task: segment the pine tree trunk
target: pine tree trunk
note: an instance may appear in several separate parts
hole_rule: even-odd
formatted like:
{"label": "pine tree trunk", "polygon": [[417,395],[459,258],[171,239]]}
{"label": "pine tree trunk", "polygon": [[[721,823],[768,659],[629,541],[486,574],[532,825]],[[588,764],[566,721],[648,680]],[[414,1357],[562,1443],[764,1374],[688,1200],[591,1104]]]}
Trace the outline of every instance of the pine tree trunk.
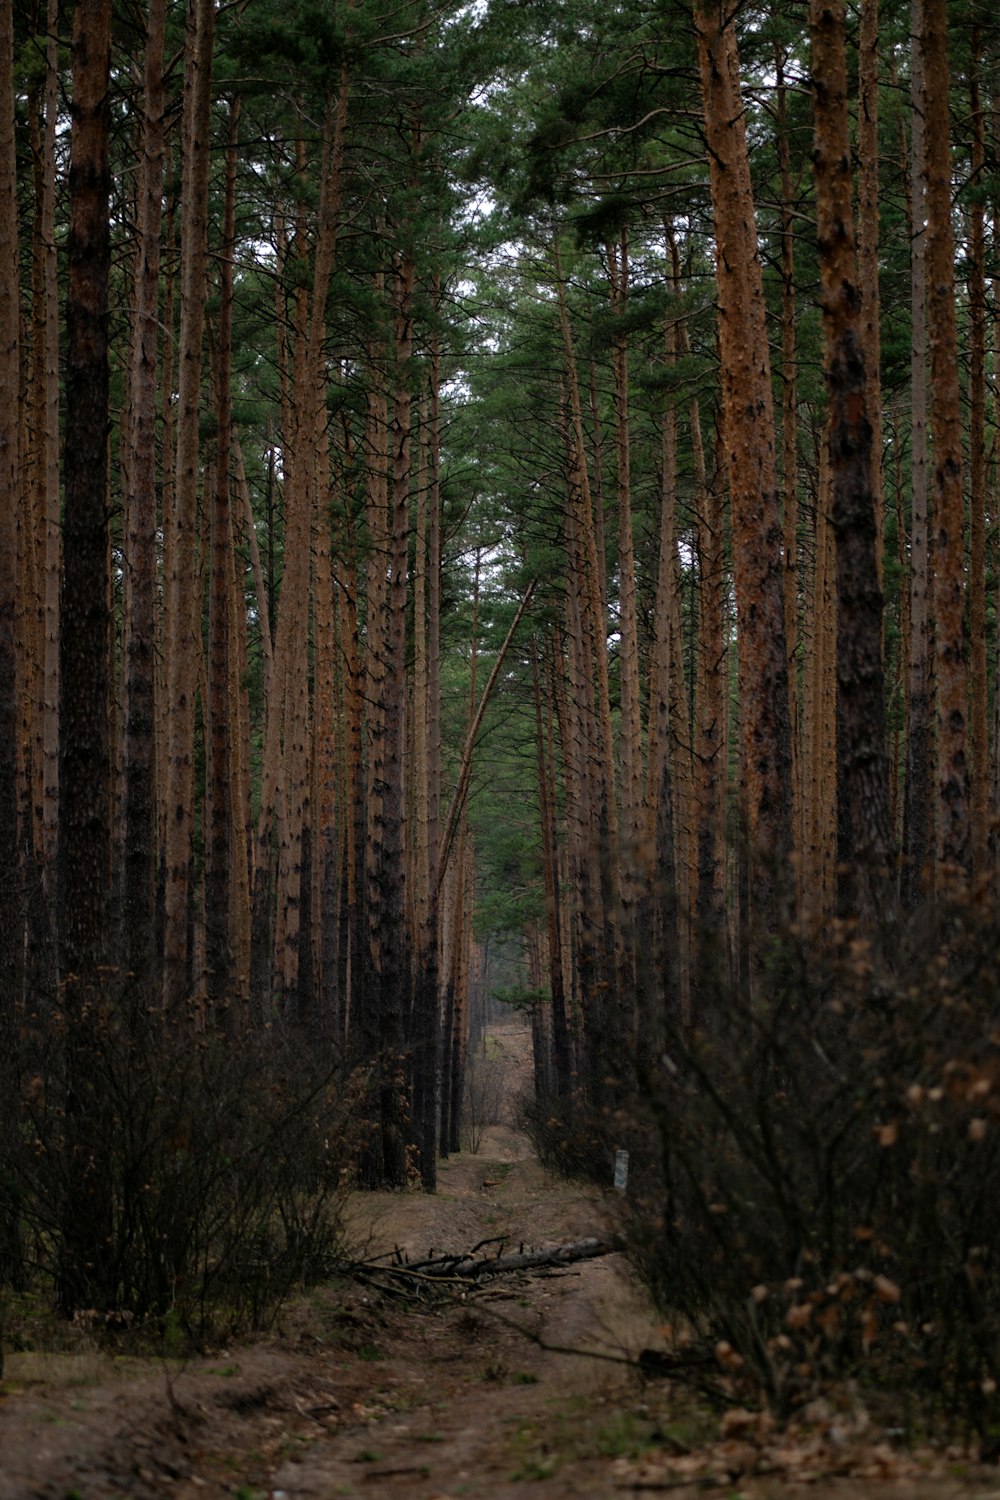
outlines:
{"label": "pine tree trunk", "polygon": [[875,517],[875,551],[878,588],[883,590],[884,489],[882,455],[883,446],[879,264],[880,238],[879,111],[879,0],[862,0],[860,18],[859,47],[859,87],[857,141],[859,172],[857,223],[858,278],[861,296],[861,337],[864,356],[866,408],[871,428],[871,480]]}
{"label": "pine tree trunk", "polygon": [[[571,604],[575,613],[568,623],[575,677],[572,693],[578,704],[580,734],[588,745],[585,761],[589,828],[582,831],[589,871],[584,888],[591,898],[581,917],[587,931],[586,946],[591,975],[583,981],[590,1022],[590,1086],[595,1107],[601,1108],[609,1089],[620,1101],[633,1091],[636,1030],[634,985],[626,980],[621,919],[620,850],[608,662],[603,546],[598,543],[601,509],[595,508],[588,470],[577,366],[558,239],[554,246],[554,266],[566,377],[567,543],[571,559]],[[601,1038],[616,1037],[615,1067],[608,1067],[609,1052]]]}
{"label": "pine tree trunk", "polygon": [[126,964],[141,979],[149,979],[155,955],[155,854],[157,843],[154,815],[157,568],[156,406],[165,96],[163,77],[166,0],[151,0],[147,25],[141,167],[138,191],[139,237],[135,274],[135,316],[132,342],[129,485],[125,497],[125,551],[130,603],[125,632],[126,645],[124,723],[124,816],[122,864],[122,924]]}
{"label": "pine tree trunk", "polygon": [[774,931],[789,896],[789,859],[792,848],[791,807],[791,758],[782,566],[782,532],[778,504],[775,453],[775,432],[763,290],[733,20],[723,23],[719,5],[712,0],[696,0],[695,11],[717,254],[718,337],[722,375],[723,423],[731,493],[733,565],[738,624],[741,802],[746,825],[751,929],[761,936]]}
{"label": "pine tree trunk", "polygon": [[56,903],[59,803],[59,667],[60,645],[59,616],[62,561],[62,499],[60,477],[59,289],[56,236],[58,83],[59,79],[58,0],[48,0],[44,131],[42,143],[42,189],[39,219],[41,244],[44,317],[41,352],[40,391],[44,405],[38,455],[44,543],[39,565],[39,586],[42,598],[42,626],[41,755],[34,771],[41,781],[41,831],[40,864],[42,896],[35,909],[33,949],[36,975],[42,984],[53,984],[57,966],[55,944],[57,925]]}
{"label": "pine tree trunk", "polygon": [[[630,921],[636,896],[635,881],[642,841],[642,740],[636,567],[632,517],[632,499],[629,370],[627,335],[619,330],[613,333],[612,353],[614,372],[615,434],[618,518],[619,594],[619,646],[621,713],[620,739],[623,858],[623,897],[627,891],[626,922]],[[609,243],[606,250],[610,278],[612,313],[621,322],[628,312],[629,271],[627,230],[622,230],[618,244]]]}
{"label": "pine tree trunk", "polygon": [[[305,202],[298,203],[295,232],[287,268],[293,284],[291,294],[292,370],[283,433],[285,533],[275,650],[282,690],[270,705],[277,717],[267,725],[269,734],[280,742],[280,778],[284,816],[278,827],[278,856],[272,988],[288,1017],[300,1016],[306,999],[300,988],[300,967],[302,906],[309,889],[304,880],[304,836],[311,817],[308,743],[310,716],[308,647],[311,594],[311,547],[315,484],[314,413],[315,391],[310,368],[309,294],[307,288]],[[297,153],[300,172],[304,170],[304,143],[299,139]]]}
{"label": "pine tree trunk", "polygon": [[[933,720],[933,686],[931,648],[931,524],[927,463],[927,392],[926,251],[925,92],[922,48],[915,46],[912,51],[910,196],[911,292],[911,509],[910,584],[910,653],[908,665],[908,725],[904,820],[904,862],[902,871],[904,904],[912,910],[934,889],[934,788],[936,753]],[[911,0],[911,33],[918,38],[923,30],[923,0]]]}
{"label": "pine tree trunk", "polygon": [[324,399],[322,428],[319,439],[313,520],[314,659],[313,712],[311,758],[313,780],[312,801],[313,811],[311,926],[313,937],[312,965],[313,1023],[326,1038],[336,1033],[337,996],[336,979],[336,922],[338,833],[336,797],[338,737],[336,690],[336,657],[334,589],[330,515],[330,460],[326,432]]}
{"label": "pine tree trunk", "polygon": [[[0,1057],[12,1060],[15,1031],[15,1008],[20,996],[22,974],[23,928],[18,831],[18,772],[16,748],[20,739],[17,686],[17,656],[15,626],[17,611],[17,519],[21,480],[19,456],[20,438],[20,332],[17,193],[13,75],[14,35],[11,0],[0,0]],[[12,1252],[7,1226],[0,1220],[0,1285],[4,1258]],[[13,1097],[9,1083],[4,1088],[5,1099]]]}
{"label": "pine tree trunk", "polygon": [[367,903],[366,858],[367,799],[362,741],[363,719],[362,711],[363,673],[359,653],[358,611],[357,607],[358,579],[353,535],[338,548],[338,620],[343,664],[344,736],[344,786],[345,822],[343,844],[341,955],[339,959],[341,1026],[345,1044],[350,1036],[357,1044],[361,1038],[358,1009],[362,1009],[367,958]]}
{"label": "pine tree trunk", "polygon": [[414,994],[412,1027],[414,1136],[420,1153],[422,1181],[429,1191],[435,1186],[435,1168],[428,1164],[437,1158],[440,1073],[440,1026],[438,1014],[437,937],[438,918],[436,826],[432,831],[430,805],[430,683],[428,598],[429,546],[429,506],[437,500],[436,487],[430,485],[432,436],[428,402],[424,403],[421,424],[421,458],[417,489],[413,593],[414,638],[412,791],[414,835],[411,841],[414,973]]}
{"label": "pine tree trunk", "polygon": [[986,163],[985,122],[979,75],[982,38],[978,25],[972,30],[969,84],[972,137],[972,195],[969,206],[968,303],[969,337],[969,486],[970,532],[969,582],[971,808],[972,871],[978,878],[985,873],[987,860],[990,769],[989,765],[988,680],[986,604],[986,329],[986,257],[984,183]]}
{"label": "pine tree trunk", "polygon": [[108,1305],[102,1279],[112,1212],[109,1179],[101,1164],[105,1144],[99,1065],[105,995],[111,864],[111,789],[107,427],[109,418],[108,301],[111,244],[109,206],[111,180],[109,142],[111,0],[79,0],[74,15],[66,343],[66,378],[64,569],[61,598],[59,885],[66,1069],[65,1166],[67,1187],[60,1227],[58,1302],[64,1316],[78,1308]]}
{"label": "pine tree trunk", "polygon": [[803,612],[807,623],[804,664],[803,758],[805,899],[803,918],[809,933],[819,939],[829,922],[834,900],[836,852],[836,605],[834,540],[831,519],[830,469],[828,443],[824,443],[819,466],[819,487],[815,500],[813,546],[814,564]]}
{"label": "pine tree trunk", "polygon": [[[799,639],[798,521],[798,372],[794,246],[795,242],[794,207],[796,192],[791,173],[786,84],[783,53],[776,43],[776,129],[781,185],[781,321],[782,343],[781,380],[781,464],[784,609],[789,685],[789,726],[792,762],[792,834],[794,847],[800,847],[803,834],[803,807],[798,679]],[[804,871],[801,860],[796,867],[797,897],[801,896]]]}
{"label": "pine tree trunk", "polygon": [[555,770],[552,749],[551,708],[543,706],[542,676],[537,652],[533,645],[531,652],[536,744],[536,757],[539,799],[541,852],[546,908],[549,992],[550,997],[552,1061],[551,1088],[561,1098],[568,1101],[571,1093],[571,1053],[567,1022],[561,915],[559,895],[559,870],[555,807],[556,803]]}
{"label": "pine tree trunk", "polygon": [[219,254],[220,276],[216,371],[216,458],[210,517],[210,578],[208,644],[208,692],[205,710],[206,736],[206,818],[205,929],[207,998],[217,1020],[231,997],[234,988],[233,947],[230,925],[231,879],[237,830],[233,825],[230,785],[232,774],[231,737],[235,726],[230,722],[232,642],[236,624],[230,613],[232,568],[231,469],[233,272],[236,231],[236,179],[240,106],[238,97],[230,103],[222,241]]}
{"label": "pine tree trunk", "polygon": [[[685,1009],[680,987],[677,825],[671,746],[675,727],[672,710],[672,658],[676,645],[673,622],[673,603],[675,594],[677,433],[675,409],[668,404],[661,420],[661,459],[658,561],[654,611],[654,631],[649,678],[647,777],[646,797],[649,895],[647,916],[651,927],[652,942],[640,972],[639,1053],[662,1051],[662,1015],[679,1020]],[[669,324],[665,338],[665,358],[669,369],[676,359],[676,334]],[[637,959],[643,960],[643,921],[636,935]],[[668,230],[668,238],[676,272],[675,244]]]}
{"label": "pine tree trunk", "polygon": [[230,819],[232,831],[232,863],[230,883],[230,929],[232,949],[232,998],[240,1008],[229,1016],[230,1029],[239,1030],[246,1026],[252,949],[250,866],[253,833],[250,794],[251,729],[250,721],[248,629],[242,551],[236,546],[241,533],[238,520],[231,507],[229,616],[235,625],[230,635],[229,690],[228,718],[231,728],[230,751]]}
{"label": "pine tree trunk", "polygon": [[938,766],[938,866],[943,881],[961,880],[971,872],[970,792],[968,758],[968,672],[965,642],[965,585],[963,451],[955,290],[950,134],[947,0],[924,0],[924,24],[918,40],[924,66],[927,181],[927,264],[935,523],[934,569],[935,667],[937,698]]}
{"label": "pine tree trunk", "polygon": [[211,79],[215,0],[190,0],[185,57],[184,98],[179,360],[176,458],[173,503],[170,572],[166,580],[167,747],[164,771],[166,811],[164,937],[164,1005],[176,1017],[181,1006],[192,1000],[189,943],[194,792],[195,706],[201,641],[192,580],[196,575],[199,433],[202,393],[201,382],[207,259],[207,223],[210,153]]}
{"label": "pine tree trunk", "polygon": [[872,427],[868,417],[862,305],[852,216],[844,0],[814,0],[811,19],[814,104],[814,162],[825,339],[825,367],[830,406],[830,460],[832,515],[836,552],[837,620],[836,649],[838,695],[837,716],[838,798],[850,839],[844,854],[853,881],[850,914],[876,918],[891,928],[895,910],[894,842],[889,797],[882,659],[882,603],[876,558],[878,535],[872,465]]}

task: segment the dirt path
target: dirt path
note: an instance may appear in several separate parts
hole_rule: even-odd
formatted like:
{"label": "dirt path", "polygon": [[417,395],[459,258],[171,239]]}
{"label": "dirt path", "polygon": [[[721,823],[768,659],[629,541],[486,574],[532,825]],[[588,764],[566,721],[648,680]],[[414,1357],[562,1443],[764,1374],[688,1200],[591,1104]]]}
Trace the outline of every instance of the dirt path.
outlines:
{"label": "dirt path", "polygon": [[[795,1479],[811,1479],[810,1494],[848,1497],[885,1492],[921,1500],[1000,1500],[997,1472],[939,1467],[933,1479],[867,1442],[873,1468],[850,1479],[816,1483],[824,1467],[787,1443],[771,1477],[746,1478],[759,1464],[745,1430],[718,1441],[714,1418],[687,1393],[658,1381],[645,1387],[627,1360],[659,1342],[660,1330],[623,1257],[610,1254],[554,1276],[525,1279],[431,1312],[406,1308],[354,1283],[326,1287],[288,1310],[269,1337],[180,1367],[113,1359],[90,1348],[59,1356],[14,1355],[0,1397],[0,1500],[106,1500],[122,1496],[187,1500],[330,1500],[339,1496],[424,1500],[602,1497],[716,1487],[727,1497],[789,1495]],[[358,1195],[350,1204],[350,1235],[371,1255],[401,1247],[413,1258],[435,1251],[466,1250],[488,1237],[537,1247],[607,1232],[615,1204],[595,1190],[551,1178],[533,1159],[526,1139],[507,1124],[487,1130],[479,1154],[461,1154],[442,1164],[439,1193]],[[523,1065],[525,1035],[510,1031],[493,1044],[509,1054],[511,1082]],[[576,1353],[544,1350],[531,1337]]]}
{"label": "dirt path", "polygon": [[[323,1288],[283,1314],[280,1328],[259,1341],[181,1365],[112,1358],[80,1336],[78,1349],[56,1355],[9,1355],[0,1400],[0,1500],[97,1500],[122,1495],[294,1500],[343,1495],[429,1497],[522,1495],[526,1485],[555,1471],[579,1472],[566,1494],[606,1493],[584,1474],[595,1441],[616,1450],[623,1392],[635,1389],[633,1372],[619,1362],[655,1338],[655,1328],[623,1258],[615,1254],[544,1277],[523,1278],[433,1312],[409,1309],[352,1283]],[[359,1254],[373,1257],[398,1245],[413,1259],[434,1250],[464,1251],[489,1238],[537,1248],[602,1232],[609,1227],[608,1205],[595,1190],[554,1180],[534,1161],[527,1139],[508,1124],[487,1128],[477,1154],[463,1153],[441,1164],[439,1193],[359,1194],[348,1207],[348,1232]],[[526,1065],[527,1033],[514,1027],[490,1042],[512,1097]],[[531,1337],[613,1358],[555,1355],[538,1347]]]}

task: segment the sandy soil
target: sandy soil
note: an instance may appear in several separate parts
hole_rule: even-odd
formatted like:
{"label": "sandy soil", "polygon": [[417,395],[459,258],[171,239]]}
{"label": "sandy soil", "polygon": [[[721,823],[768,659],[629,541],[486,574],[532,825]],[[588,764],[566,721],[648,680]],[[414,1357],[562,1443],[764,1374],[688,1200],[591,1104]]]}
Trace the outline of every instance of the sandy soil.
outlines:
{"label": "sandy soil", "polygon": [[[99,1500],[122,1496],[210,1500],[331,1500],[338,1496],[431,1500],[595,1497],[715,1488],[728,1497],[790,1495],[802,1487],[829,1497],[891,1493],[903,1500],[1000,1499],[1000,1474],[966,1465],[960,1455],[900,1459],[870,1431],[856,1450],[822,1428],[789,1441],[737,1420],[720,1437],[715,1419],[686,1391],[659,1380],[644,1383],[633,1362],[640,1350],[662,1346],[661,1329],[622,1256],[610,1254],[552,1275],[497,1282],[492,1290],[432,1310],[408,1307],[351,1281],[323,1288],[287,1309],[280,1327],[266,1337],[180,1366],[112,1357],[82,1344],[76,1353],[9,1355],[0,1403],[0,1500]],[[613,1226],[614,1196],[551,1178],[533,1158],[526,1140],[508,1123],[487,1129],[479,1154],[464,1153],[442,1164],[439,1192],[359,1195],[349,1204],[348,1227],[360,1254],[463,1251],[490,1237],[535,1247],[606,1233]],[[510,1055],[510,1094],[525,1067],[527,1034],[509,1029],[496,1042]]]}

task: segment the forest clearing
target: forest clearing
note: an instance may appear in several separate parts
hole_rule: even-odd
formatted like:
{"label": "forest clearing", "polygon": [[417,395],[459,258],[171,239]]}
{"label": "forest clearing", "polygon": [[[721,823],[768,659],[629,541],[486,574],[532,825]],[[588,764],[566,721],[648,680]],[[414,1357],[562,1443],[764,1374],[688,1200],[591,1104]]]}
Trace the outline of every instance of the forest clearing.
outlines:
{"label": "forest clearing", "polygon": [[[1000,1459],[1000,21],[984,0],[0,0],[0,1339],[8,1374],[161,1360],[139,1404],[171,1453],[201,1442],[200,1404],[247,1455],[255,1402],[270,1432],[251,1490],[295,1492],[289,1442],[310,1431],[322,1485],[438,1487],[433,1449],[500,1482],[665,1487],[827,1475],[959,1485],[949,1466]],[[492,1273],[554,1345],[652,1317],[645,1363],[558,1355],[502,1321],[507,1295],[469,1284],[499,1245]],[[499,1135],[488,1109],[503,1020],[531,1084]],[[8,1442],[15,1412],[59,1430],[67,1402],[29,1384],[2,1398]],[[102,1377],[81,1400],[111,1457],[126,1395]],[[344,1230],[377,1209],[402,1258],[365,1265]],[[440,1356],[442,1388],[484,1440],[480,1451],[436,1410],[428,1370]],[[503,1421],[534,1423],[543,1385],[556,1402],[516,1463]],[[428,1457],[392,1429],[396,1399],[419,1414]],[[676,1433],[658,1401],[693,1403]]]}

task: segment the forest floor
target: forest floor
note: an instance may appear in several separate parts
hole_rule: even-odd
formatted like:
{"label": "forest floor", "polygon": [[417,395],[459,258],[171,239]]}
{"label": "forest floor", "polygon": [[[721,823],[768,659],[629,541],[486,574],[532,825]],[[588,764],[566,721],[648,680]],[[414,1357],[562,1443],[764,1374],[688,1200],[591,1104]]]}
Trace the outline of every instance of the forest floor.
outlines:
{"label": "forest floor", "polygon": [[[623,1256],[613,1253],[539,1276],[498,1280],[491,1289],[434,1309],[412,1308],[350,1280],[326,1286],[287,1306],[271,1333],[184,1363],[120,1357],[86,1345],[65,1352],[9,1354],[0,1394],[0,1500],[155,1500],[327,1500],[351,1496],[382,1500],[551,1500],[713,1490],[729,1500],[795,1496],[864,1497],[889,1492],[903,1500],[1000,1500],[1000,1471],[968,1463],[959,1450],[912,1455],[894,1451],[876,1425],[816,1408],[798,1428],[778,1434],[753,1413],[732,1411],[723,1419],[687,1387],[644,1377],[634,1362],[641,1350],[663,1348],[663,1330]],[[502,1237],[510,1249],[568,1242],[613,1231],[614,1196],[554,1178],[539,1166],[524,1135],[507,1122],[484,1130],[478,1153],[464,1152],[441,1165],[439,1193],[358,1194],[349,1201],[346,1224],[358,1259],[402,1248],[414,1259],[434,1252],[468,1251],[480,1241]],[[490,1043],[512,1097],[527,1068],[528,1033],[506,1027]]]}

